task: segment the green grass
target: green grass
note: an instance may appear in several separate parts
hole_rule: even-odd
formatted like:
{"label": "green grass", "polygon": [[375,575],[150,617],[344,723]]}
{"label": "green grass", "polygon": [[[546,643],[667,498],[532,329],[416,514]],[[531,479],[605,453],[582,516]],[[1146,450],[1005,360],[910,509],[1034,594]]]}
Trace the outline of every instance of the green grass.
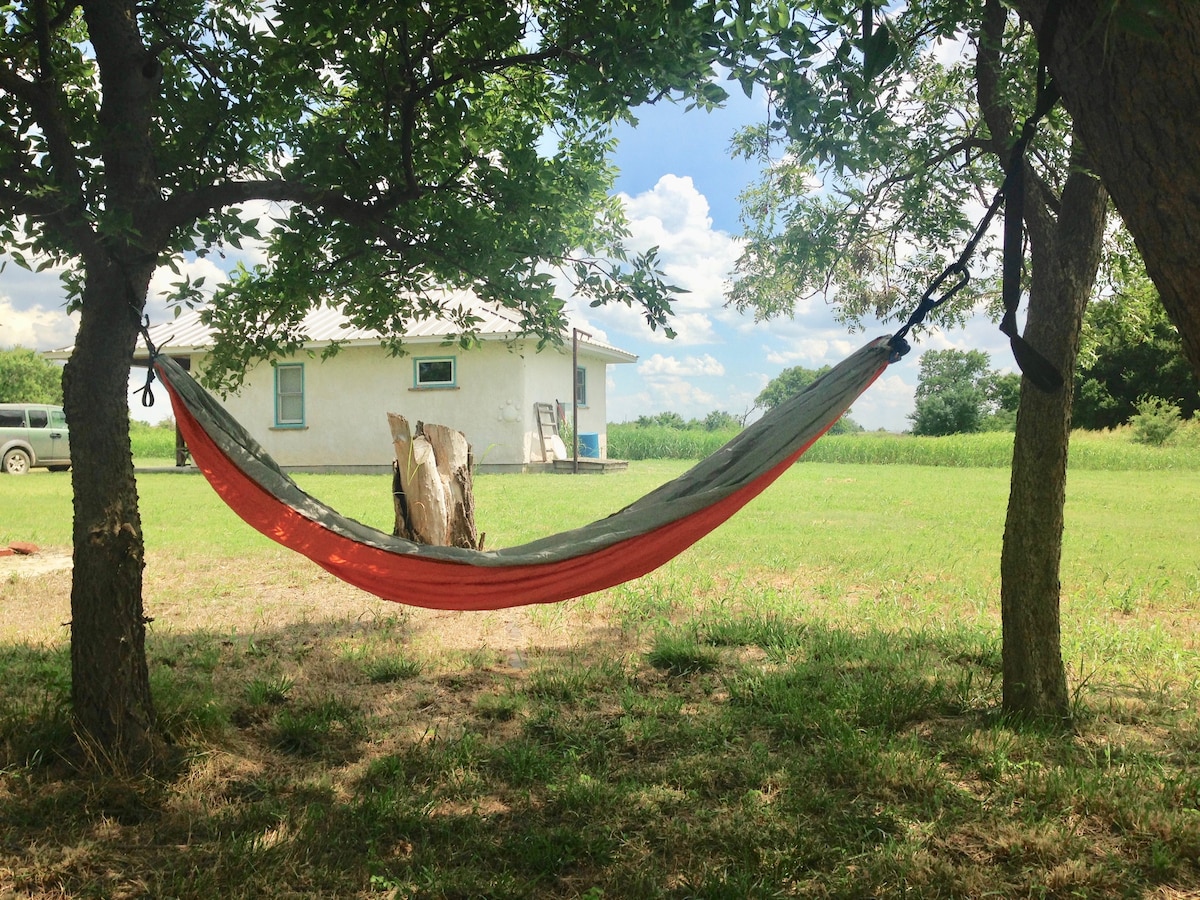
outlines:
{"label": "green grass", "polygon": [[[932,437],[876,432],[824,436],[804,455],[806,461],[876,465],[905,465],[1006,468],[1011,464],[1013,435],[1007,431]],[[1072,437],[1070,465],[1075,469],[1108,470],[1186,469],[1200,471],[1200,425],[1192,423],[1161,448],[1137,443],[1128,427],[1106,432],[1076,431]],[[609,455],[613,458],[635,460],[658,459],[700,459],[712,453],[735,435],[736,431],[708,432],[701,429],[680,429],[617,424],[608,426]]]}
{"label": "green grass", "polygon": [[[1004,468],[809,462],[799,465],[713,535],[645,579],[571,603],[515,613],[452,615],[380,611],[364,596],[351,616],[257,614],[272,594],[322,608],[337,583],[235,520],[199,478],[143,473],[138,479],[148,550],[147,599],[154,612],[148,652],[160,717],[182,755],[177,770],[152,779],[99,777],[71,757],[66,646],[62,640],[0,645],[0,892],[21,896],[325,897],[1073,897],[1195,896],[1200,890],[1200,564],[1200,471],[1072,469],[1069,482],[1063,573],[1063,650],[1076,700],[1076,732],[1064,735],[1015,724],[998,713],[1001,668],[997,573],[1008,481]],[[688,466],[659,460],[603,477],[480,476],[476,482],[479,523],[491,547],[515,543],[606,515]],[[70,537],[69,481],[47,473],[3,481],[0,539],[67,545]],[[304,487],[345,513],[386,529],[392,516],[386,477],[304,476]],[[30,586],[0,579],[0,602],[11,613]],[[452,628],[476,628],[492,637],[450,645]],[[254,626],[233,625],[215,610],[246,610]]]}

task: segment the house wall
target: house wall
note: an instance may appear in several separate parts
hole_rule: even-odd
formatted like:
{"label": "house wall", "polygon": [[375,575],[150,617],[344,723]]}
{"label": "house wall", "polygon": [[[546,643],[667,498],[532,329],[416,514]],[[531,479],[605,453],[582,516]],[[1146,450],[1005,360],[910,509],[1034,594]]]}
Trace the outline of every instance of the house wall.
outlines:
{"label": "house wall", "polygon": [[[328,360],[302,355],[282,362],[298,362],[304,365],[304,421],[302,427],[275,425],[275,372],[272,366],[263,364],[249,372],[239,393],[223,400],[224,405],[282,467],[389,467],[393,458],[387,412],[402,414],[414,427],[417,421],[439,423],[465,432],[478,466],[517,467],[542,460],[533,403],[570,399],[571,356],[552,349],[536,353],[532,347],[491,341],[471,350],[410,343],[408,356],[394,358],[378,346],[347,347]],[[414,362],[426,357],[454,357],[457,383],[451,388],[414,388]],[[580,409],[580,431],[603,431],[604,361],[592,359],[589,364],[589,407]],[[203,369],[203,357],[196,358],[194,367]]]}
{"label": "house wall", "polygon": [[578,429],[580,434],[597,433],[599,437],[600,457],[607,458],[606,405],[607,367],[602,361],[580,354],[579,365],[586,369],[587,403],[578,408]]}
{"label": "house wall", "polygon": [[[529,443],[529,460],[540,461],[542,457],[534,405],[539,402],[563,404],[569,427],[571,422],[573,395],[572,353],[569,344],[562,348],[548,348],[538,353],[530,353],[525,360],[526,392],[529,399],[524,412]],[[601,457],[606,457],[606,397],[607,365],[603,359],[596,358],[581,349],[578,362],[587,372],[588,404],[578,409],[579,432],[594,432],[600,435]],[[571,446],[566,449],[571,455]]]}

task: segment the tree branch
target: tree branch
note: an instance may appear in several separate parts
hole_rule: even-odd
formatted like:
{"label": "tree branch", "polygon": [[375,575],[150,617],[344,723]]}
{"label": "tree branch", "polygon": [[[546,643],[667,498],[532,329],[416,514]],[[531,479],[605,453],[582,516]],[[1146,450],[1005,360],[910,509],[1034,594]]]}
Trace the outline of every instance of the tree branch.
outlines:
{"label": "tree branch", "polygon": [[[61,10],[51,19],[46,20],[50,31],[54,31],[66,24],[75,11],[81,4],[76,0],[67,1]],[[38,39],[37,30],[32,29],[21,35],[12,35],[15,39],[15,48],[20,48],[26,46],[32,41]],[[16,14],[20,19],[20,11]]]}
{"label": "tree branch", "polygon": [[[845,233],[845,237],[831,266],[827,269],[824,281],[826,291],[831,288],[838,267],[850,254],[855,243],[869,233],[862,227],[869,214],[879,203],[881,198],[889,189],[910,182],[922,172],[935,168],[961,153],[968,153],[973,149],[988,150],[988,142],[974,134],[970,134],[949,145],[925,162],[921,169],[910,169],[894,174],[871,186],[864,193],[864,199],[852,213],[853,204],[847,203],[843,210],[852,217],[852,223]],[[895,233],[894,227],[890,232]]]}
{"label": "tree branch", "polygon": [[1000,100],[999,86],[1000,58],[1003,37],[1008,13],[999,0],[985,0],[976,59],[975,72],[978,102],[982,116],[991,136],[990,151],[1005,163],[1012,143],[1015,119],[1012,109]]}
{"label": "tree branch", "polygon": [[[992,136],[992,150],[1004,165],[1008,164],[1014,139],[1009,137],[1014,133],[1016,120],[1012,108],[999,99],[1000,49],[1007,21],[1008,13],[999,0],[986,0],[984,8],[976,68],[976,75],[980,108]],[[1061,206],[1060,197],[1054,186],[1031,165],[1027,156],[1023,162],[1027,183],[1035,188],[1027,196],[1035,201],[1040,210],[1049,210],[1056,215]],[[1026,216],[1033,215],[1027,207]]]}
{"label": "tree branch", "polygon": [[416,197],[405,190],[389,190],[379,202],[364,202],[355,200],[335,191],[286,180],[255,180],[226,182],[179,194],[164,201],[162,222],[169,232],[184,227],[209,214],[233,205],[257,200],[271,202],[292,202],[323,210],[350,224],[362,227],[376,226],[383,214]]}
{"label": "tree branch", "polygon": [[33,81],[23,77],[5,62],[0,62],[0,89],[8,92],[26,105],[45,138],[49,156],[62,196],[71,198],[72,203],[82,203],[83,189],[75,148],[62,110],[66,107],[54,69],[50,37],[52,29],[60,26],[70,15],[64,12],[52,20],[45,16],[45,4],[41,1],[34,12],[37,19],[32,37],[36,39],[38,80]]}

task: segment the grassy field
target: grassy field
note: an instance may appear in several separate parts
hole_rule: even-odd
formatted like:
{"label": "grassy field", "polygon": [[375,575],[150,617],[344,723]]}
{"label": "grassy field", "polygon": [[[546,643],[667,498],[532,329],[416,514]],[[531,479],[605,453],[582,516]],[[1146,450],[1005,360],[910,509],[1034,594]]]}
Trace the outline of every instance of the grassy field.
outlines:
{"label": "grassy field", "polygon": [[[999,715],[998,559],[1008,485],[1004,468],[810,463],[797,466],[729,523],[661,570],[623,587],[561,605],[485,614],[441,614],[386,604],[347,587],[235,521],[199,477],[147,474],[138,477],[149,554],[145,587],[152,679],[162,724],[181,752],[177,770],[152,778],[103,778],[70,753],[67,694],[68,573],[0,576],[0,897],[1070,897],[1200,897],[1200,471],[1072,469],[1063,574],[1063,650],[1073,689],[1076,730],[1068,735],[1020,725]],[[476,483],[479,525],[492,547],[516,543],[602,516],[683,470],[684,462],[647,462],[608,477],[480,476]],[[0,546],[14,539],[65,548],[70,536],[69,478],[60,474],[0,480]],[[344,513],[385,528],[392,514],[385,477],[305,476],[302,485]]]}

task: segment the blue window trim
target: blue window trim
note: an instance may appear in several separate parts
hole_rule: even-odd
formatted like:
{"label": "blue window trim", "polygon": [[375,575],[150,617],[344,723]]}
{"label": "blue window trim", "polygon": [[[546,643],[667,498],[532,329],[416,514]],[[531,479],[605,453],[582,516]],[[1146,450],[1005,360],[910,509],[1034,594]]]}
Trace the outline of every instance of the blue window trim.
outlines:
{"label": "blue window trim", "polygon": [[[305,378],[304,363],[287,363],[285,364],[277,364],[274,368],[274,427],[282,429],[294,428],[301,429],[306,427]],[[279,376],[280,370],[285,369],[299,369],[301,385],[299,394],[301,405],[301,415],[299,421],[282,420],[280,416],[281,397]]]}
{"label": "blue window trim", "polygon": [[[414,389],[421,390],[444,389],[452,389],[457,387],[457,365],[456,356],[445,356],[413,357],[413,383]],[[428,382],[423,382],[420,377],[421,363],[449,362],[451,366],[451,377],[450,381]]]}

